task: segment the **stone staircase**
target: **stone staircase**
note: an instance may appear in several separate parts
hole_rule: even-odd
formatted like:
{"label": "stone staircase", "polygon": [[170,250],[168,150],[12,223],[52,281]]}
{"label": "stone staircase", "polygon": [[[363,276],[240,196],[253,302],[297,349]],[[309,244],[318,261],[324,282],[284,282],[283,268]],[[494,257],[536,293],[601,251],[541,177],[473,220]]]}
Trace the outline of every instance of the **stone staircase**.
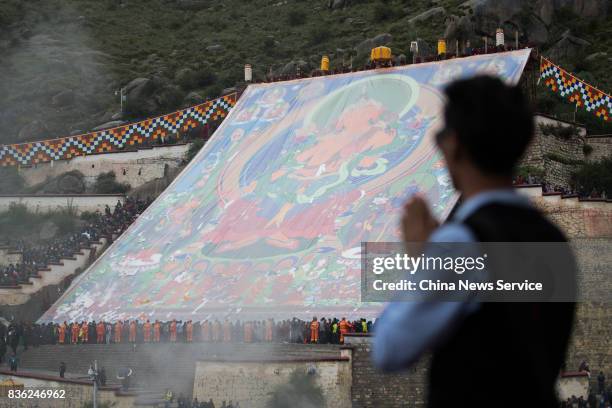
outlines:
{"label": "stone staircase", "polygon": [[153,406],[163,400],[163,394],[169,387],[177,397],[181,394],[190,400],[192,396],[196,362],[200,360],[229,361],[237,361],[304,360],[340,357],[340,345],[323,345],[268,343],[245,344],[241,343],[195,343],[191,344],[179,343],[171,344],[156,344],[103,344],[65,345],[47,345],[31,348],[20,355],[20,370],[31,372],[57,372],[60,362],[66,362],[68,377],[73,378],[85,376],[90,365],[96,359],[99,368],[104,367],[107,375],[107,385],[118,385],[117,370],[123,367],[130,367],[134,373],[130,392],[138,394],[137,403],[144,406]]}

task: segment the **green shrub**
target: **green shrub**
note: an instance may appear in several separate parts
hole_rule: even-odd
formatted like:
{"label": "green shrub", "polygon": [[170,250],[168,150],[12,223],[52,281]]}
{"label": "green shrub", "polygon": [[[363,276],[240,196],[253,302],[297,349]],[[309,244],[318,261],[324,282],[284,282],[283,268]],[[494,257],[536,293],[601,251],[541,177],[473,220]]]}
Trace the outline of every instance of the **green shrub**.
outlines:
{"label": "green shrub", "polygon": [[0,194],[16,194],[22,192],[25,185],[25,182],[19,173],[16,166],[10,166],[8,167],[0,167]]}
{"label": "green shrub", "polygon": [[306,22],[307,18],[307,14],[304,11],[300,10],[292,10],[288,13],[287,20],[289,25],[294,26],[302,25]]}
{"label": "green shrub", "polygon": [[197,154],[201,149],[204,146],[205,142],[204,140],[200,138],[201,139],[195,139],[190,145],[185,157],[185,162],[190,162]]}
{"label": "green shrub", "polygon": [[591,154],[593,150],[593,147],[590,145],[585,143],[583,146],[583,152],[585,156],[587,156]]}
{"label": "green shrub", "polygon": [[97,178],[93,186],[93,192],[97,194],[124,194],[131,189],[130,184],[124,183],[120,183],[116,181],[116,177],[115,172],[111,171],[106,173],[100,173]]}
{"label": "green shrub", "polygon": [[309,32],[309,40],[311,45],[315,45],[320,44],[325,42],[329,39],[330,33],[328,28],[324,26],[318,26],[312,28]]}
{"label": "green shrub", "polygon": [[612,157],[607,157],[595,162],[584,163],[577,171],[573,173],[573,180],[576,185],[581,187],[583,191],[589,192],[595,189],[600,192],[604,191],[609,195],[612,191]]}
{"label": "green shrub", "polygon": [[555,136],[564,139],[569,139],[580,134],[579,128],[572,126],[566,126],[559,124],[553,125],[555,124],[540,124],[540,128],[543,134],[548,136],[549,135]]}
{"label": "green shrub", "polygon": [[540,179],[543,179],[545,175],[545,171],[542,169],[536,167],[530,166],[521,166],[517,168],[516,174],[525,178],[526,178],[530,175]]}
{"label": "green shrub", "polygon": [[383,2],[378,2],[373,9],[372,19],[376,22],[380,22],[391,19],[395,16],[396,10],[390,5]]}

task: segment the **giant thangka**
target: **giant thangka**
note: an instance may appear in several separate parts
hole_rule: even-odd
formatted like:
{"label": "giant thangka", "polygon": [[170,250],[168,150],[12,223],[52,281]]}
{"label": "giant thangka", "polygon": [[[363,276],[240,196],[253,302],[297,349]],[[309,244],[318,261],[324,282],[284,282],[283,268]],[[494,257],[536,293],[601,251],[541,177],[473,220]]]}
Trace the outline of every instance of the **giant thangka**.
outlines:
{"label": "giant thangka", "polygon": [[512,83],[518,82],[531,50],[525,50],[316,78],[249,86],[225,121],[191,163],[131,227],[76,281],[40,321],[140,319],[251,319],[324,316],[370,317],[377,313],[382,305],[360,302],[360,242],[400,240],[398,223],[404,201],[417,192],[426,195],[438,217],[445,217],[457,200],[440,154],[436,152],[433,135],[441,125],[442,88],[453,79],[480,74],[497,75]]}

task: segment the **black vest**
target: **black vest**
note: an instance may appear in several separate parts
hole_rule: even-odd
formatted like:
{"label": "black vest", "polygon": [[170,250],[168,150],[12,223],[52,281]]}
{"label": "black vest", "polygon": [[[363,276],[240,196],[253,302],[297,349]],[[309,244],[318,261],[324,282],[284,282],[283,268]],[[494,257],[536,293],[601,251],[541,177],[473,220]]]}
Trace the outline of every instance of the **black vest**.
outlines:
{"label": "black vest", "polygon": [[[466,318],[449,339],[434,350],[430,375],[429,408],[454,407],[527,407],[550,408],[558,406],[554,389],[556,378],[564,360],[574,316],[575,303],[482,303],[480,309]],[[490,204],[482,207],[464,221],[480,242],[551,242],[566,241],[565,236],[537,210],[531,208],[497,204]]]}

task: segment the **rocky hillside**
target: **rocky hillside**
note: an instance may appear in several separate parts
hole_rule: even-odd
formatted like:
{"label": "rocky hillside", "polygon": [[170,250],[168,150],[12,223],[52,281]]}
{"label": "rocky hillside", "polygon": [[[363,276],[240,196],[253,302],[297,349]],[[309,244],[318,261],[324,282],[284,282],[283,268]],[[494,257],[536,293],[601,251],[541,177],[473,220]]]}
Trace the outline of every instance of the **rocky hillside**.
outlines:
{"label": "rocky hillside", "polygon": [[[484,34],[492,39],[497,26],[502,25],[509,34],[519,29],[521,41],[536,44],[549,56],[605,90],[612,91],[612,83],[607,72],[612,56],[612,27],[609,0],[470,0],[466,2],[448,0],[163,0],[0,0],[0,143],[21,142],[84,132],[108,123],[115,124],[170,110],[216,96],[241,81],[244,63],[253,63],[255,79],[262,79],[268,72],[293,73],[298,65],[304,72],[316,68],[323,54],[330,55],[333,66],[345,63],[363,64],[372,45],[388,44],[396,55],[405,54],[409,59],[409,41],[419,38],[433,49],[440,35],[452,40],[469,40],[478,47]],[[574,111],[571,107],[561,105],[542,88],[539,108],[551,111]],[[118,90],[126,87],[127,105],[122,115]],[[578,119],[599,126],[588,116],[579,114]]]}

